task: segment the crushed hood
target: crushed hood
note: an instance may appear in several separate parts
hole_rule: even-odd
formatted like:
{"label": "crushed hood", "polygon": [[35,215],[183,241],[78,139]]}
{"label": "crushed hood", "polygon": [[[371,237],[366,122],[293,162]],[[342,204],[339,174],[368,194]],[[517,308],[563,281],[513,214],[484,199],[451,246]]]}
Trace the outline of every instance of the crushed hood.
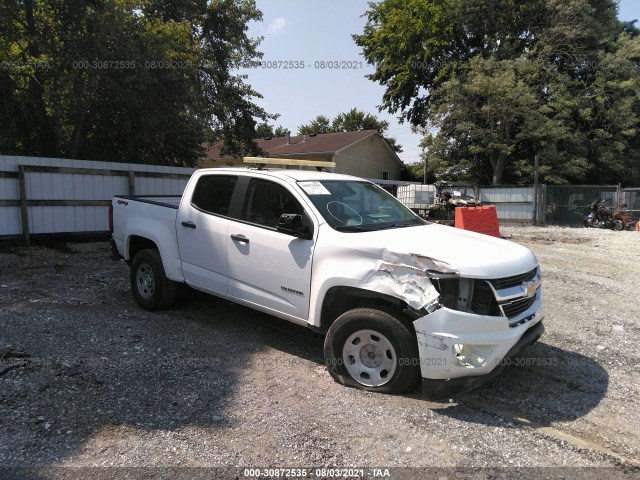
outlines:
{"label": "crushed hood", "polygon": [[382,254],[381,258],[388,258],[389,254],[405,258],[405,265],[410,262],[410,258],[416,256],[434,260],[439,267],[459,272],[460,276],[468,278],[502,278],[523,273],[534,268],[538,263],[534,254],[527,248],[510,241],[446,226],[434,224],[367,232],[341,233],[341,245],[360,250],[364,250],[371,254],[378,252]]}

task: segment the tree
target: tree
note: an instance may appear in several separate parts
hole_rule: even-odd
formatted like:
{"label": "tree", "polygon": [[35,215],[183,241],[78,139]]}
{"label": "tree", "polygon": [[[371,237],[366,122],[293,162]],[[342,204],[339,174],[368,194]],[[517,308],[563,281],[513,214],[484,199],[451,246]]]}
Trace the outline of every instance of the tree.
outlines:
{"label": "tree", "polygon": [[388,122],[384,120],[378,119],[375,115],[367,113],[356,108],[353,108],[347,112],[337,114],[333,120],[323,115],[319,115],[312,120],[309,124],[302,125],[298,127],[298,134],[317,134],[367,130],[378,130],[392,150],[397,153],[402,152],[402,148],[397,142],[396,138],[383,135],[389,126]]}
{"label": "tree", "polygon": [[346,131],[369,130],[375,129],[379,131],[385,131],[389,125],[387,121],[378,119],[375,115],[364,112],[355,108],[353,108],[347,112],[340,113],[332,120],[332,129],[337,132]]}
{"label": "tree", "polygon": [[288,135],[289,131],[286,127],[280,126],[275,128],[271,125],[265,122],[256,126],[256,131],[255,138],[283,137]]}
{"label": "tree", "polygon": [[290,132],[286,127],[282,126],[278,126],[274,131],[274,137],[282,137],[286,136],[290,134]]}
{"label": "tree", "polygon": [[542,162],[541,173],[544,180],[551,183],[589,180],[612,181],[636,154],[634,140],[639,125],[638,32],[632,25],[616,20],[616,3],[612,0],[491,0],[444,1],[440,0],[384,0],[369,7],[364,33],[354,36],[355,42],[362,47],[366,60],[377,68],[369,78],[385,86],[382,107],[426,131],[435,128],[439,131],[428,143],[430,164],[455,166],[451,172],[468,180],[501,183],[505,181],[531,181],[533,157],[539,153]]}
{"label": "tree", "polygon": [[246,36],[246,22],[262,19],[252,0],[220,0],[213,2],[190,0],[52,0],[6,0],[0,7],[0,153],[181,165],[192,165],[202,154],[201,144],[207,135],[224,141],[226,150],[255,152],[258,148],[252,140],[257,120],[273,118],[252,101],[260,95],[244,82],[246,78],[232,73],[243,64],[261,56],[257,49],[258,41]]}
{"label": "tree", "polygon": [[264,122],[265,123],[257,124],[256,129],[255,138],[266,138],[273,137],[274,135],[273,126],[269,125],[268,123]]}
{"label": "tree", "polygon": [[331,126],[331,120],[327,117],[323,115],[319,115],[311,120],[308,124],[304,124],[298,127],[298,135],[303,135],[305,134],[310,135],[330,133],[336,133]]}

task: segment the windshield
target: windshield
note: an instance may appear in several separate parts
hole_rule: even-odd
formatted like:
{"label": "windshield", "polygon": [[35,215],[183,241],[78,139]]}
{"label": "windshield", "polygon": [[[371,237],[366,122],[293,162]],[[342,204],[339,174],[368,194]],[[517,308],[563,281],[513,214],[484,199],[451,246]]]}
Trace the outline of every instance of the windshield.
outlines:
{"label": "windshield", "polygon": [[330,226],[337,230],[346,231],[370,231],[388,228],[397,228],[423,224],[426,223],[383,189],[371,183],[363,181],[339,180],[325,180],[321,181],[302,181],[297,183],[311,200]]}

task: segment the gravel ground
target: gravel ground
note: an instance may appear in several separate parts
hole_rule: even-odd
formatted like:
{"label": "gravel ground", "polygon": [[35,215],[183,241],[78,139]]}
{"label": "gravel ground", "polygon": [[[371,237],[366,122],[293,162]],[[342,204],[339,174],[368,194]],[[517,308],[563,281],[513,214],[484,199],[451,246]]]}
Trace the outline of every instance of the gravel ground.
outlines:
{"label": "gravel ground", "polygon": [[[534,250],[543,268],[546,334],[494,380],[449,402],[427,402],[418,391],[402,396],[374,394],[340,386],[327,373],[322,360],[322,337],[307,330],[225,301],[191,291],[165,312],[151,313],[138,308],[129,291],[127,264],[111,260],[107,242],[73,243],[30,247],[0,246],[0,467],[42,467],[15,473],[32,478],[67,478],[71,470],[50,467],[231,467],[243,479],[243,468],[410,467],[414,470],[391,470],[392,478],[411,478],[429,467],[478,469],[499,476],[502,468],[525,467],[591,467],[595,469],[562,470],[562,475],[638,477],[640,470],[640,361],[637,354],[640,334],[640,233],[589,229],[506,227],[501,232]],[[211,479],[225,477],[219,470],[171,470],[171,476],[206,471]]]}

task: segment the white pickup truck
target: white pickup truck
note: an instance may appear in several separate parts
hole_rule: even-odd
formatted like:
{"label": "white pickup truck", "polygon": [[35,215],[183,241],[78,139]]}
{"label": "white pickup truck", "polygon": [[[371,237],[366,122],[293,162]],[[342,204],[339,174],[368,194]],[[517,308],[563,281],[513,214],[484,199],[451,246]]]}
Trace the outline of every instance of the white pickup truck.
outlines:
{"label": "white pickup truck", "polygon": [[421,379],[425,398],[443,398],[477,386],[502,370],[506,359],[538,340],[544,330],[539,264],[529,249],[506,240],[426,222],[381,188],[357,177],[317,171],[238,168],[196,170],[181,197],[114,197],[110,214],[113,251],[130,263],[132,293],[140,306],[151,311],[172,305],[180,283],[325,333],[324,353],[329,373],[341,384],[379,392],[404,392],[412,390]]}

